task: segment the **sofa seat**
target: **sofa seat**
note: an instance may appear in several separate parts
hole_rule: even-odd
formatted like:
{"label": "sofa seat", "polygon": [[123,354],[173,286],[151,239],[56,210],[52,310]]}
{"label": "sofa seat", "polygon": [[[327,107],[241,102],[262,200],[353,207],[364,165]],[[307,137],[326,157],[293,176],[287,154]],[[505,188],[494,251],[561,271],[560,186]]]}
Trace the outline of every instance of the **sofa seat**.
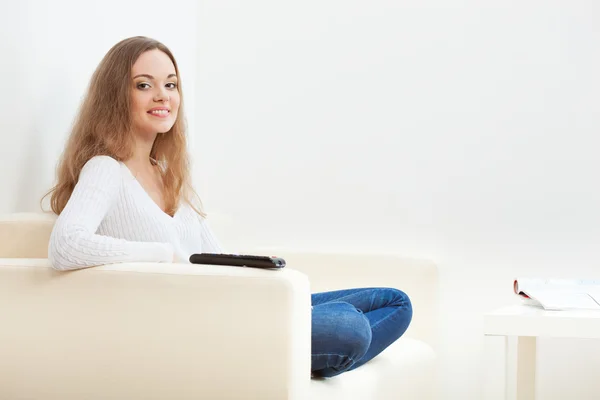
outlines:
{"label": "sofa seat", "polygon": [[436,353],[427,343],[417,339],[403,337],[383,351],[380,355],[364,365],[356,369],[332,378],[320,379],[312,379],[310,389],[310,400],[353,399],[360,400],[390,399],[406,399],[425,400],[434,398],[434,384]]}

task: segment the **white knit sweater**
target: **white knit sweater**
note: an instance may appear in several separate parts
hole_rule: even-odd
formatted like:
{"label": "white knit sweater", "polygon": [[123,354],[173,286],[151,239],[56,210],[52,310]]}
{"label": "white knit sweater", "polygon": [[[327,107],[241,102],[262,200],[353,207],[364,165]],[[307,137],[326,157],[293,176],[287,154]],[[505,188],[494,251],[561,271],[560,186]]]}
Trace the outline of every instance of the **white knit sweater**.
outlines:
{"label": "white knit sweater", "polygon": [[222,253],[221,248],[204,218],[200,217],[189,205],[183,203],[173,217],[163,212],[142,187],[125,165],[108,156],[96,156],[87,162],[80,173],[79,179],[67,204],[57,219],[49,243],[49,258],[54,268],[61,270],[70,270],[112,263],[131,262],[174,262],[189,263],[189,256],[194,253],[206,252],[211,253]]}

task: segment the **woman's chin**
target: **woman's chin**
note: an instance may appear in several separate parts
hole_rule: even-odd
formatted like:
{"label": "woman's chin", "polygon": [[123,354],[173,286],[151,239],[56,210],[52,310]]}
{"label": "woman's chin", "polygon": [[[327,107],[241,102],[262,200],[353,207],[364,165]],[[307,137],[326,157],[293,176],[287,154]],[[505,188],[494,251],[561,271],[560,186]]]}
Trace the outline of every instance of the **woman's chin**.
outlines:
{"label": "woman's chin", "polygon": [[159,133],[164,133],[168,132],[172,128],[174,124],[172,122],[168,123],[156,124],[157,125],[153,126],[153,131]]}

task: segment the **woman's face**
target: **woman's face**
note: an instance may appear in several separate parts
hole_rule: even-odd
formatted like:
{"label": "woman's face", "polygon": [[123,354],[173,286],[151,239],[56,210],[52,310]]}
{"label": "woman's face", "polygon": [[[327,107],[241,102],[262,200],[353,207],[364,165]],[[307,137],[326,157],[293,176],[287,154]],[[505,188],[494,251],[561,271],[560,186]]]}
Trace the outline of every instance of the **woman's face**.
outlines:
{"label": "woman's face", "polygon": [[178,82],[174,65],[168,56],[160,50],[155,49],[144,53],[137,59],[132,68],[133,85],[132,94],[132,121],[135,134],[143,136],[153,135],[170,131],[176,120],[180,102],[180,97],[177,82]]}

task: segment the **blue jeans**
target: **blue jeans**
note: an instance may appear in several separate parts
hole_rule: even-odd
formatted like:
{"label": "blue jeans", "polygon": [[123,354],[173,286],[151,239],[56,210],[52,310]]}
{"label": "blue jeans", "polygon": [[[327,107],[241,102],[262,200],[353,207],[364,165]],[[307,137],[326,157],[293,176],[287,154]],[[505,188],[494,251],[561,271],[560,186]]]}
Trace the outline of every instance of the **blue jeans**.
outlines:
{"label": "blue jeans", "polygon": [[313,377],[331,377],[360,366],[372,359],[400,337],[407,329],[412,318],[412,307],[408,296],[400,290],[388,288],[360,288],[312,294],[312,363],[311,368]]}

